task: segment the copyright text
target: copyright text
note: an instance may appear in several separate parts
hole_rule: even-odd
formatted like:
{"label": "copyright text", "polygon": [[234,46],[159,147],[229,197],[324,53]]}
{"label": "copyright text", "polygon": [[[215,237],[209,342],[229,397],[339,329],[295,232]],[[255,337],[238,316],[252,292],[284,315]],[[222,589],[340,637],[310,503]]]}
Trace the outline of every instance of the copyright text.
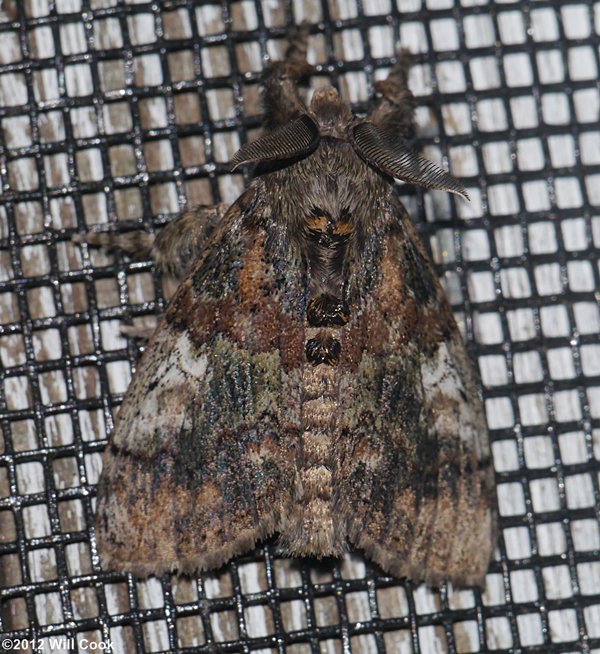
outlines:
{"label": "copyright text", "polygon": [[78,646],[80,650],[99,652],[112,652],[112,641],[91,641],[84,638],[49,637],[42,639],[33,639],[5,638],[0,641],[1,650],[2,654],[7,654],[12,651],[19,652],[49,652],[70,651],[76,649]]}

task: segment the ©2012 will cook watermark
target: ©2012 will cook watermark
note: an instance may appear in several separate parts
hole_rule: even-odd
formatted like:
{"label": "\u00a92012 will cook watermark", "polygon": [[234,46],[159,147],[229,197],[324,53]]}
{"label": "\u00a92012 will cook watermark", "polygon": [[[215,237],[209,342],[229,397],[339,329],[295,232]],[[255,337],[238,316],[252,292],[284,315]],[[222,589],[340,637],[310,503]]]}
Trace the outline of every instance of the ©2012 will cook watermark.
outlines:
{"label": "\u00a92012 will cook watermark", "polygon": [[77,647],[81,650],[87,651],[104,652],[113,652],[113,646],[112,641],[92,641],[85,638],[72,638],[57,636],[41,639],[35,639],[3,638],[0,644],[2,654],[6,654],[11,651],[20,652],[28,651],[41,653],[46,652],[50,653],[55,652],[73,651]]}

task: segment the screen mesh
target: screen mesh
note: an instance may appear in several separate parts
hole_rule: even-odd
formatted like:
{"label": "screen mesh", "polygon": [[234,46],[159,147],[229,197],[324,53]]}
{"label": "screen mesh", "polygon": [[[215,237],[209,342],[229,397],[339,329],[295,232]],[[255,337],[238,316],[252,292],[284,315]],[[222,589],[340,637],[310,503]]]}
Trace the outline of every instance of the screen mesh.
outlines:
{"label": "screen mesh", "polygon": [[[346,0],[205,2],[198,0],[4,0],[0,37],[0,428],[0,629],[4,651],[33,649],[17,639],[40,639],[45,652],[77,652],[111,645],[114,652],[415,652],[600,652],[599,470],[600,448],[600,336],[598,247],[600,243],[599,3],[581,0],[523,2],[472,0]],[[228,162],[239,146],[259,133],[258,82],[267,57],[281,58],[290,26],[304,21],[311,25],[309,61],[318,65],[312,87],[334,82],[359,113],[365,109],[371,82],[386,75],[398,41],[416,54],[410,82],[418,100],[419,135],[426,155],[447,165],[465,183],[472,202],[401,186],[399,190],[431,251],[481,377],[496,472],[501,532],[484,591],[418,587],[387,577],[356,553],[339,561],[286,560],[271,543],[209,575],[145,580],[101,571],[91,524],[102,449],[140,352],[139,342],[121,336],[121,324],[147,324],[163,310],[168,292],[150,263],[73,244],[72,236],[91,227],[120,232],[142,227],[153,232],[189,204],[234,200],[248,180],[228,172]]]}

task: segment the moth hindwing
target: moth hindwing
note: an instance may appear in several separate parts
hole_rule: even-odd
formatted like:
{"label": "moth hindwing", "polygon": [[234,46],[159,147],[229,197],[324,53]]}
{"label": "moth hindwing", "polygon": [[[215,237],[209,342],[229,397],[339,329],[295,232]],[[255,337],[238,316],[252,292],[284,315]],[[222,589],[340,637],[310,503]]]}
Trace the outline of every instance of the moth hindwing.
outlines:
{"label": "moth hindwing", "polygon": [[491,507],[492,481],[486,427],[475,376],[449,306],[422,245],[390,181],[390,174],[461,193],[461,183],[406,153],[402,139],[413,130],[414,101],[407,87],[407,56],[400,56],[371,112],[363,120],[355,117],[331,88],[316,91],[309,107],[303,104],[296,83],[307,69],[297,39],[286,60],[270,67],[263,86],[268,134],[241,151],[235,165],[253,161],[262,171],[229,210],[203,209],[180,218],[151,247],[166,269],[188,271],[149,344],[121,408],[106,452],[100,484],[96,528],[104,565],[142,575],[173,570],[191,572],[218,567],[275,532],[288,554],[302,556],[339,556],[351,546],[359,547],[387,573],[435,584],[448,579],[460,584],[482,584],[494,543],[494,514]]}

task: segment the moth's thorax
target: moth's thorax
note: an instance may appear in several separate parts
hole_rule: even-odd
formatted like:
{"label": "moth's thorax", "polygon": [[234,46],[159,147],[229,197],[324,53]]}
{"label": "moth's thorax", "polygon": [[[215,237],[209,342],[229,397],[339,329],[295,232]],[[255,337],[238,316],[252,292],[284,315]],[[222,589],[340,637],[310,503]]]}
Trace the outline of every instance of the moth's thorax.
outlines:
{"label": "moth's thorax", "polygon": [[387,229],[390,213],[384,209],[392,202],[393,186],[359,157],[350,143],[335,139],[323,138],[314,152],[305,158],[275,172],[262,176],[265,194],[269,198],[271,230],[280,230],[286,236],[278,241],[278,247],[284,250],[291,248],[301,255],[307,266],[307,280],[311,297],[316,298],[324,294],[336,298],[342,298],[343,294],[357,288],[356,279],[363,261],[373,257],[373,242]]}
{"label": "moth's thorax", "polygon": [[394,191],[392,185],[358,156],[349,142],[332,138],[322,138],[316,150],[308,156],[280,170],[263,176],[265,187],[273,208],[273,217],[276,222],[285,224],[289,229],[291,238],[302,232],[308,221],[312,221],[315,213],[330,216],[335,222],[352,220],[357,234],[364,234],[375,226],[375,222],[382,216],[381,207]]}

